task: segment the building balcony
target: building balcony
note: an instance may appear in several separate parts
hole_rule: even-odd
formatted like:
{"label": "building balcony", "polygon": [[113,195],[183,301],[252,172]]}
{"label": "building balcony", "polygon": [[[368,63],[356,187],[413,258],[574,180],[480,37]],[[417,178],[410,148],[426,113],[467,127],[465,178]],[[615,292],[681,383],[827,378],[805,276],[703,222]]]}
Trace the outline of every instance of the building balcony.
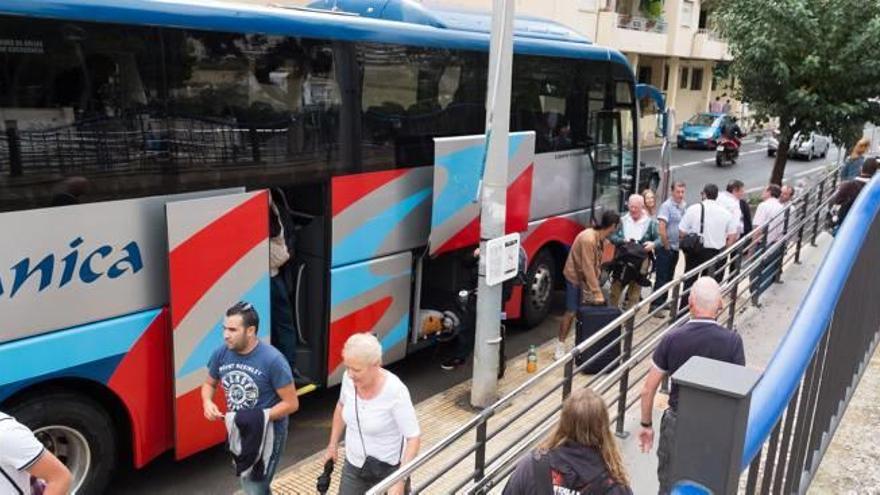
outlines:
{"label": "building balcony", "polygon": [[657,55],[666,55],[668,37],[666,21],[652,20],[642,17],[626,15],[613,12],[599,12],[596,42],[601,45],[613,47],[623,52],[628,52]]}
{"label": "building balcony", "polygon": [[726,42],[722,40],[715,31],[708,29],[700,29],[695,33],[691,50],[691,57],[700,59],[719,60],[729,60],[731,59]]}
{"label": "building balcony", "polygon": [[667,31],[668,24],[663,20],[650,19],[643,17],[618,14],[617,24],[617,28],[637,31],[665,34]]}

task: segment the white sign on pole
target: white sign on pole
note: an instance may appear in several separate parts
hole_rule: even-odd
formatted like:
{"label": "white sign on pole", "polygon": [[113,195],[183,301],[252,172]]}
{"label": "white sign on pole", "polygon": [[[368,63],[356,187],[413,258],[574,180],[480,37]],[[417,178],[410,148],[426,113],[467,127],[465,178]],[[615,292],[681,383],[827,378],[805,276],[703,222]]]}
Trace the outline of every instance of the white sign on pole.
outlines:
{"label": "white sign on pole", "polygon": [[513,233],[487,241],[486,246],[486,277],[487,285],[494,286],[514,277],[518,271],[519,257],[520,233]]}

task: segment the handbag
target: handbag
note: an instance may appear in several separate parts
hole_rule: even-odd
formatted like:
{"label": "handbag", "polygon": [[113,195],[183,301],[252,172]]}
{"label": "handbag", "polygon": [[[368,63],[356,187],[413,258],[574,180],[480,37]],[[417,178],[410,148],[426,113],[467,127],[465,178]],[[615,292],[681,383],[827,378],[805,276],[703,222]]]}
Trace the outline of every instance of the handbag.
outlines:
{"label": "handbag", "polygon": [[[358,431],[365,456],[365,461],[358,473],[358,477],[363,480],[370,483],[377,483],[392,474],[399,467],[400,463],[394,465],[387,463],[367,454],[364,439],[360,422],[357,401],[357,391],[355,387],[355,405],[356,419],[358,427]],[[403,442],[401,448],[401,457],[403,450]]]}
{"label": "handbag", "polygon": [[692,255],[702,249],[702,238],[704,229],[705,207],[701,201],[700,229],[699,234],[695,233],[690,233],[681,238],[679,243],[679,247],[682,252]]}

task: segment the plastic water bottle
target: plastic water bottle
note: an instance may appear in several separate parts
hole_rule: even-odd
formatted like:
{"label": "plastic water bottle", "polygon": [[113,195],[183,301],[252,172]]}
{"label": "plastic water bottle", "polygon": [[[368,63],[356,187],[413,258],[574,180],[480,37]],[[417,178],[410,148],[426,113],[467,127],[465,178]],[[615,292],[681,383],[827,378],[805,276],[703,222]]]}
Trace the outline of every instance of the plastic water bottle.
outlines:
{"label": "plastic water bottle", "polygon": [[535,345],[530,345],[527,357],[526,368],[526,373],[533,373],[537,371],[537,354]]}

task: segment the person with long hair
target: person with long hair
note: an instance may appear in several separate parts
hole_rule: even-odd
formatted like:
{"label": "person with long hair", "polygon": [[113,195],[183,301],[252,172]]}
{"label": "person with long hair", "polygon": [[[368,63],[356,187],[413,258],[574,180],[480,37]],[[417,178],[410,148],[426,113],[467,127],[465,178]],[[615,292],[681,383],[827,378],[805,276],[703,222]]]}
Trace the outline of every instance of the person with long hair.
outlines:
{"label": "person with long hair", "polygon": [[539,447],[521,459],[503,491],[503,495],[538,495],[558,493],[577,495],[605,494],[610,495],[632,495],[620,450],[611,431],[607,407],[603,399],[589,388],[574,390],[564,403],[559,421],[555,429]]}
{"label": "person with long hair", "polygon": [[854,179],[859,175],[862,166],[865,160],[865,155],[869,150],[872,142],[867,138],[863,137],[854,145],[852,150],[841,169],[840,180],[845,181]]}
{"label": "person with long hair", "polygon": [[644,209],[648,216],[652,218],[656,219],[657,215],[657,210],[656,195],[654,191],[649,188],[644,190],[641,194],[644,199]]}

